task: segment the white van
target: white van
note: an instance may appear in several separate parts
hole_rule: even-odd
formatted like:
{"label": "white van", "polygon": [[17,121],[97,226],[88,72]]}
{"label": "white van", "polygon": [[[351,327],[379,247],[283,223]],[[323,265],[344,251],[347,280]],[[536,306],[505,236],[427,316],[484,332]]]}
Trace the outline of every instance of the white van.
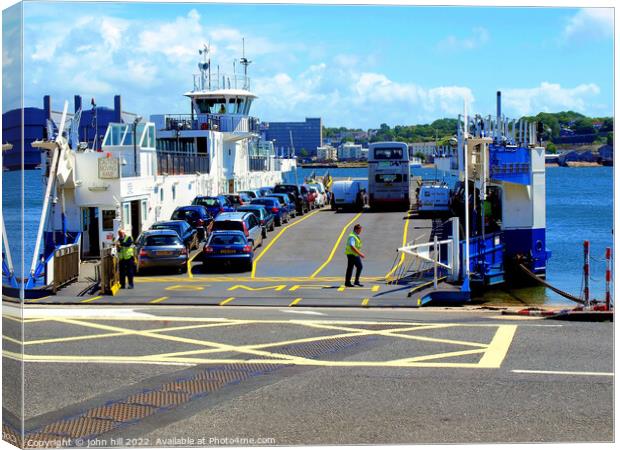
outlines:
{"label": "white van", "polygon": [[352,180],[344,180],[334,181],[332,185],[332,194],[331,209],[336,210],[342,208],[361,207],[358,203],[358,194],[361,190],[365,190],[366,194],[368,191],[368,180],[364,179],[354,179]]}
{"label": "white van", "polygon": [[430,214],[434,213],[441,214],[447,213],[450,209],[450,190],[447,184],[439,181],[426,181],[418,188],[417,203],[417,210],[419,213]]}

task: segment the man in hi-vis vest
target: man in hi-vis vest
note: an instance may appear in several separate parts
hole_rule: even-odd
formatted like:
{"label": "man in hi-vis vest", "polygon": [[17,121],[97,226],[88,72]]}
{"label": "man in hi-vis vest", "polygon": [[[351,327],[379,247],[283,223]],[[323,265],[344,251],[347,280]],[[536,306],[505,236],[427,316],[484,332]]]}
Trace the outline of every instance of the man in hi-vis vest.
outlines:
{"label": "man in hi-vis vest", "polygon": [[[360,275],[363,267],[361,259],[366,257],[361,251],[362,243],[360,236],[363,227],[359,224],[356,224],[353,228],[353,232],[348,236],[345,251],[347,258],[347,265],[345,283],[345,287],[363,286],[360,282]],[[356,270],[355,284],[351,284],[351,278],[354,266]]]}
{"label": "man in hi-vis vest", "polygon": [[126,278],[127,278],[129,290],[134,288],[134,250],[132,237],[127,235],[123,229],[118,229],[118,237],[117,244],[120,269],[120,284],[122,289],[124,289],[126,284]]}

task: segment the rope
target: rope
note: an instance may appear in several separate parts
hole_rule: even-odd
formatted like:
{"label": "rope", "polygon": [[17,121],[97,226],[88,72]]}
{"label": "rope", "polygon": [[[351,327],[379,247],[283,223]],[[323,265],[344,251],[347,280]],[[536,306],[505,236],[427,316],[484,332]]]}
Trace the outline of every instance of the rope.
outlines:
{"label": "rope", "polygon": [[577,303],[584,304],[584,300],[583,300],[557,288],[553,286],[544,280],[539,277],[522,264],[519,264],[519,266],[525,274],[529,276],[541,284],[560,295],[568,299]]}

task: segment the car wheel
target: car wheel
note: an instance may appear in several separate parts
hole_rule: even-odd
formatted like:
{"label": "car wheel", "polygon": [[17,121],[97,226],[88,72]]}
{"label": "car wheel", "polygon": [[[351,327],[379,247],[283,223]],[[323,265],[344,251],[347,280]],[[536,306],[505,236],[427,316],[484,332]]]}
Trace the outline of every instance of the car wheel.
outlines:
{"label": "car wheel", "polygon": [[187,272],[187,264],[183,264],[179,269],[179,272],[182,274]]}
{"label": "car wheel", "polygon": [[269,232],[270,231],[274,231],[275,227],[274,222],[272,222],[270,228]]}
{"label": "car wheel", "polygon": [[255,247],[255,242],[253,240],[249,240],[248,244],[250,245],[253,250]]}
{"label": "car wheel", "polygon": [[266,229],[263,229],[261,234],[263,239],[267,238],[267,233]]}

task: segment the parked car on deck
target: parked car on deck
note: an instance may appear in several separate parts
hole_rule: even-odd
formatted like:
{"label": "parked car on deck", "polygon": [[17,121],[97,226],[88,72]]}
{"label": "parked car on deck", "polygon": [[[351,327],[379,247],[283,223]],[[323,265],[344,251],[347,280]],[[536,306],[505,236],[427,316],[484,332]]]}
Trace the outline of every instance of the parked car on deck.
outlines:
{"label": "parked car on deck", "polygon": [[274,216],[275,220],[275,225],[278,226],[283,225],[281,224],[288,221],[288,214],[286,209],[281,208],[280,201],[276,198],[272,198],[266,197],[252,200],[251,204],[256,204],[265,206],[267,210],[271,212]]}
{"label": "parked car on deck", "polygon": [[148,268],[161,267],[169,267],[174,268],[183,273],[187,270],[188,252],[187,248],[177,233],[178,232],[168,229],[162,230],[148,230],[143,232],[136,241],[137,267],[138,272]]}
{"label": "parked car on deck", "polygon": [[214,221],[212,232],[223,231],[239,231],[243,232],[247,239],[253,246],[255,248],[262,244],[263,240],[262,227],[259,221],[253,213],[249,212],[227,212],[219,215]]}
{"label": "parked car on deck", "polygon": [[307,197],[302,194],[300,186],[293,184],[279,184],[274,187],[274,193],[285,193],[293,195],[295,201],[297,214],[302,215],[307,212],[308,212],[310,208],[308,202]]}
{"label": "parked car on deck", "polygon": [[163,221],[154,223],[150,228],[152,230],[162,230],[169,229],[176,232],[189,250],[196,249],[199,247],[199,242],[197,230],[184,220],[173,220],[169,221]]}
{"label": "parked car on deck", "polygon": [[253,204],[243,205],[236,210],[239,212],[250,212],[254,214],[257,218],[263,228],[263,238],[267,237],[267,231],[273,231],[275,226],[275,217],[265,206],[261,205]]}
{"label": "parked car on deck", "polygon": [[259,190],[245,190],[239,192],[247,195],[252,199],[259,198],[262,196]]}
{"label": "parked car on deck", "polygon": [[314,209],[315,207],[315,193],[311,191],[308,185],[304,184],[300,186],[301,193],[307,200],[309,205],[309,209]]}
{"label": "parked car on deck", "polygon": [[191,205],[189,206],[184,206],[176,208],[171,217],[172,220],[185,220],[190,225],[197,230],[199,240],[203,240],[207,238],[210,231],[210,228],[213,218],[209,213],[206,207],[198,205]]}
{"label": "parked car on deck", "polygon": [[272,193],[273,193],[273,187],[262,187],[258,189],[262,197],[263,196],[267,196]]}
{"label": "parked car on deck", "polygon": [[222,264],[239,263],[243,264],[246,270],[252,270],[254,251],[253,247],[246,236],[242,231],[231,231],[217,231],[212,233],[208,241],[203,248],[202,257],[203,264]]}
{"label": "parked car on deck", "polygon": [[226,194],[225,196],[229,201],[235,209],[242,205],[250,203],[251,199],[246,193],[234,193],[232,194]]}
{"label": "parked car on deck", "polygon": [[[309,188],[313,188],[317,190],[318,204],[322,207],[323,207],[328,204],[327,196],[326,191],[324,187],[321,183],[312,183],[308,185],[311,187]],[[316,204],[317,200],[315,200]]]}
{"label": "parked car on deck", "polygon": [[282,193],[272,193],[264,198],[276,198],[280,199],[280,204],[287,209],[288,214],[289,218],[296,217],[296,207],[295,203],[292,198],[288,194]]}
{"label": "parked car on deck", "polygon": [[216,196],[196,196],[192,202],[192,205],[201,205],[207,208],[210,215],[215,218],[222,212],[230,212],[234,211],[234,206],[228,199],[225,195],[220,195]]}
{"label": "parked car on deck", "polygon": [[319,192],[317,188],[312,186],[308,186],[310,187],[308,188],[310,191],[314,196],[314,203],[315,207],[320,208],[324,207],[325,203],[323,195]]}

